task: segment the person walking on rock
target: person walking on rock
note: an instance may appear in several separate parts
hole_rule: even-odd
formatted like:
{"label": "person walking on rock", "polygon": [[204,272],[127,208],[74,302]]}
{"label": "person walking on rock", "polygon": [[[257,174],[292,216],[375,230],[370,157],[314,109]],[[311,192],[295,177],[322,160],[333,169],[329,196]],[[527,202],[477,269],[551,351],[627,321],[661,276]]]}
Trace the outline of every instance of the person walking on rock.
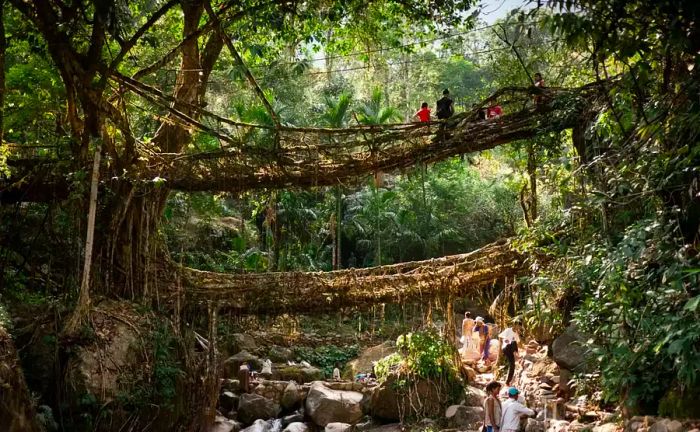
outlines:
{"label": "person walking on rock", "polygon": [[501,332],[498,336],[501,343],[501,348],[502,352],[505,356],[508,363],[508,373],[506,381],[506,385],[510,385],[514,376],[516,359],[519,358],[518,343],[520,340],[519,334],[520,328],[520,322],[517,318],[513,320],[512,325]]}
{"label": "person walking on rock", "polygon": [[477,317],[475,320],[475,324],[473,330],[479,337],[479,349],[480,357],[487,365],[490,364],[489,355],[490,340],[489,335],[489,328],[482,317]]}
{"label": "person walking on rock", "polygon": [[523,416],[533,416],[536,414],[533,410],[526,407],[518,401],[518,397],[519,393],[518,389],[514,387],[510,387],[508,390],[508,400],[502,404],[502,412],[500,424],[502,432],[518,432],[520,429],[520,418]]}

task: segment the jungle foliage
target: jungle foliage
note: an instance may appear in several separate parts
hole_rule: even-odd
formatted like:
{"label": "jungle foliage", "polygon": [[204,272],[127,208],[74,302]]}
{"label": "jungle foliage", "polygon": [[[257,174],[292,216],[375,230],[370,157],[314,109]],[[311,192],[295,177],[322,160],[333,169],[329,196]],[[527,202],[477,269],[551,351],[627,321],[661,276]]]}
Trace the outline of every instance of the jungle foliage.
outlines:
{"label": "jungle foliage", "polygon": [[[160,306],[157,267],[170,262],[214,271],[321,270],[389,264],[469,251],[504,237],[516,237],[517,247],[547,261],[533,260],[531,276],[506,288],[530,325],[550,337],[572,321],[591,337],[604,403],[621,404],[630,412],[683,415],[700,381],[700,263],[698,257],[700,217],[700,53],[699,4],[692,0],[555,0],[511,15],[488,27],[476,23],[474,1],[215,1],[210,6],[262,89],[263,99],[252,87],[244,69],[212,29],[207,1],[76,2],[11,0],[3,3],[2,75],[0,174],[3,185],[0,194],[0,294],[3,303],[40,309],[57,303],[73,305],[81,278],[91,162],[95,150],[103,156],[97,216],[93,294],[139,300]],[[373,176],[327,188],[250,192],[237,195],[222,191],[190,193],[170,191],[162,178],[132,184],[125,173],[142,170],[154,152],[189,153],[220,149],[223,143],[209,134],[194,131],[166,106],[153,104],[127,91],[114,75],[135,76],[172,97],[172,105],[217,131],[224,126],[209,118],[201,120],[195,107],[203,107],[233,120],[258,124],[330,127],[408,121],[424,100],[433,105],[444,86],[452,90],[458,112],[466,110],[498,87],[531,85],[533,72],[542,72],[548,87],[576,86],[603,79],[610,83],[599,104],[582,113],[581,125],[569,133],[548,133],[485,153]],[[415,333],[402,339],[409,368],[426,379],[447,371],[449,354],[435,335]],[[169,402],[176,369],[167,360],[154,378],[160,399]],[[244,131],[260,151],[274,149],[274,134],[268,130]],[[325,368],[347,356],[341,351],[311,353]],[[6,176],[41,158],[42,162],[6,188]],[[400,355],[380,365],[381,374],[399,361]],[[154,345],[166,350],[172,341],[166,337]],[[419,349],[430,359],[410,354]]]}

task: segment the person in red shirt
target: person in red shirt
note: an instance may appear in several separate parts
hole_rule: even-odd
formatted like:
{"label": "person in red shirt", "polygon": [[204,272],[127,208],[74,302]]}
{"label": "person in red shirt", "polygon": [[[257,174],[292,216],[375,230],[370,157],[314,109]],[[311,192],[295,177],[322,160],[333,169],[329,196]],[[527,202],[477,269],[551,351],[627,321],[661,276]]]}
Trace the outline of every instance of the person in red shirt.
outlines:
{"label": "person in red shirt", "polygon": [[[541,89],[545,88],[545,83],[541,74],[539,72],[534,74],[534,87]],[[542,95],[538,94],[539,95],[534,96],[534,102],[537,109],[541,108],[544,102],[544,98]]]}
{"label": "person in red shirt", "polygon": [[419,118],[420,122],[428,122],[430,121],[431,111],[428,106],[428,102],[423,102],[421,106],[421,109],[413,116]]}
{"label": "person in red shirt", "polygon": [[497,105],[490,106],[487,110],[487,116],[488,118],[497,117],[502,115],[502,109],[500,105],[496,104]]}

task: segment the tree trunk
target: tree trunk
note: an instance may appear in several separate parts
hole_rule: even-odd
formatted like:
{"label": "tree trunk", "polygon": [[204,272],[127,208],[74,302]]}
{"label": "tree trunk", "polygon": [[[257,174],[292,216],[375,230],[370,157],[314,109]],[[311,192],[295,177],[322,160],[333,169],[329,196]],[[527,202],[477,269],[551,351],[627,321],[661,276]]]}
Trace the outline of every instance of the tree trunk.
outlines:
{"label": "tree trunk", "polygon": [[[110,198],[98,220],[102,222],[99,253],[102,278],[102,289],[111,295],[130,298],[158,298],[158,265],[167,258],[162,252],[157,232],[169,193],[168,185],[154,182],[139,185],[118,179],[122,172],[109,173],[111,178],[117,178],[108,185]],[[200,51],[198,38],[193,38],[183,45],[181,63],[173,94],[175,101],[173,108],[193,118],[199,117],[190,106],[200,104],[205,94],[207,81],[223,46],[223,42],[220,37],[210,37]],[[191,138],[189,131],[177,122],[166,120],[159,126],[152,143],[162,152],[179,153]],[[203,3],[199,1],[181,2],[183,14],[183,39],[197,31],[204,10]],[[129,161],[131,171],[141,169],[138,161]]]}
{"label": "tree trunk", "polygon": [[84,258],[83,274],[77,304],[65,328],[66,335],[74,335],[85,321],[89,313],[90,303],[90,281],[91,274],[94,237],[96,212],[97,208],[97,196],[99,183],[101,155],[102,148],[101,141],[98,139],[96,143],[91,181],[87,227]]}
{"label": "tree trunk", "polygon": [[334,221],[333,232],[333,244],[332,267],[335,271],[342,268],[341,242],[342,232],[342,198],[340,186],[334,187],[335,203]]}
{"label": "tree trunk", "polygon": [[527,170],[529,178],[530,190],[530,201],[529,206],[530,220],[534,223],[538,217],[538,207],[537,188],[536,165],[536,157],[534,145],[535,144],[531,143],[528,146],[528,151]]}

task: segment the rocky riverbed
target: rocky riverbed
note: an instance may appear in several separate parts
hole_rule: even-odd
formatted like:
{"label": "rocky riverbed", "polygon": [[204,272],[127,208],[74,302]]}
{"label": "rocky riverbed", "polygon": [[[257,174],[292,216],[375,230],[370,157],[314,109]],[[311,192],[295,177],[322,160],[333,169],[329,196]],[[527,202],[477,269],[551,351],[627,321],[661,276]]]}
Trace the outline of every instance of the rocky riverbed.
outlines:
{"label": "rocky riverbed", "polygon": [[[461,403],[446,407],[435,418],[405,419],[401,417],[399,397],[388,383],[357,383],[350,379],[339,381],[322,380],[322,371],[312,366],[297,364],[288,364],[284,348],[275,348],[266,350],[278,354],[270,375],[256,380],[256,386],[248,393],[241,393],[239,382],[232,377],[243,360],[257,367],[262,365],[262,359],[243,348],[258,349],[251,338],[241,334],[239,346],[241,350],[226,361],[227,378],[222,379],[217,419],[209,432],[331,432],[364,431],[388,432],[411,430],[452,431],[479,431],[482,425],[484,392],[484,385],[494,379],[493,368],[465,367],[469,381],[465,388]],[[578,342],[582,336],[571,327],[552,344],[553,353],[533,342],[521,350],[522,361],[516,370],[515,385],[520,389],[528,405],[537,411],[537,417],[523,420],[523,429],[527,432],[554,432],[577,431],[608,432],[675,432],[688,431],[699,432],[700,422],[675,420],[651,417],[636,417],[623,421],[618,412],[608,412],[597,409],[596,395],[574,398],[576,381],[572,380],[573,373],[584,370],[584,351]],[[393,344],[385,343],[364,350],[358,358],[351,362],[346,372],[351,375],[391,352]],[[430,400],[430,394],[418,395],[418,401]]]}

